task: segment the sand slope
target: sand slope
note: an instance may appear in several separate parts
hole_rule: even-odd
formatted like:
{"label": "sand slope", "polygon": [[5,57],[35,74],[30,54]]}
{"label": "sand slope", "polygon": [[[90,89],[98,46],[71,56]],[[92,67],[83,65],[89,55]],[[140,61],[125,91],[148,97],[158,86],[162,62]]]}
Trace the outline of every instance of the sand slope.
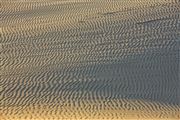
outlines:
{"label": "sand slope", "polygon": [[180,108],[179,104],[180,98],[179,59],[180,23],[180,0],[1,0],[0,46],[1,65],[0,74],[0,92],[1,108],[0,117],[3,120],[41,120],[72,119],[178,119],[180,116],[178,115]]}

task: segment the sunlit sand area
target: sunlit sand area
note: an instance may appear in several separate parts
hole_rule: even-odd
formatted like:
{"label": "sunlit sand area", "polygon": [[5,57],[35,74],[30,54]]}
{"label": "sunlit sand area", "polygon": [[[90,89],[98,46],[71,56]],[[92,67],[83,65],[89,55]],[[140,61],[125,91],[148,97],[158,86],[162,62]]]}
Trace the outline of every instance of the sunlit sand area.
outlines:
{"label": "sunlit sand area", "polygon": [[162,105],[160,104],[147,102],[136,100],[128,101],[130,100],[100,100],[95,103],[96,102],[91,102],[86,100],[82,100],[77,102],[77,101],[66,102],[66,103],[62,105],[61,103],[57,104],[53,103],[51,104],[31,105],[11,107],[4,108],[4,113],[5,111],[6,115],[3,119],[14,120],[26,120],[24,119],[31,120],[80,120],[96,120],[100,119],[111,120],[124,120],[128,119],[141,120],[147,119],[152,120],[176,120],[179,118],[178,113],[179,115],[178,109],[180,108],[166,105]]}
{"label": "sunlit sand area", "polygon": [[180,19],[180,0],[1,0],[0,45],[0,55],[1,59],[0,66],[0,120],[176,120],[180,119],[180,87],[179,65]]}

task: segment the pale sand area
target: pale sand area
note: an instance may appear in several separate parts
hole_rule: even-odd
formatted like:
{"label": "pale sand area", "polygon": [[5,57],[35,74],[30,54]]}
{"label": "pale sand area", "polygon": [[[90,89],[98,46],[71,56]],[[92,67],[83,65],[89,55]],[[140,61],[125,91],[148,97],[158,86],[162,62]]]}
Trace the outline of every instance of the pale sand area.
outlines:
{"label": "pale sand area", "polygon": [[73,120],[81,120],[79,119],[86,120],[86,119],[93,120],[101,119],[108,120],[123,120],[128,119],[141,120],[146,119],[159,120],[157,119],[166,120],[176,120],[180,117],[179,114],[179,107],[177,106],[169,106],[158,103],[139,101],[141,100],[109,100],[103,99],[105,100],[96,100],[96,102],[93,101],[93,102],[85,100],[75,101],[65,101],[58,104],[57,103],[53,103],[48,105],[39,104],[39,105],[22,106],[16,107],[18,106],[4,108],[3,115],[2,113],[2,118],[8,120],[66,120],[64,119]]}
{"label": "pale sand area", "polygon": [[0,108],[1,106],[0,115],[1,120],[54,120],[69,119],[73,120],[77,119],[116,119],[120,120],[129,119],[136,119],[140,120],[149,119],[174,120],[180,118],[179,114],[180,108],[179,102],[180,98],[179,60],[180,22],[180,0],[1,0],[1,4],[0,45],[1,66],[0,73]]}

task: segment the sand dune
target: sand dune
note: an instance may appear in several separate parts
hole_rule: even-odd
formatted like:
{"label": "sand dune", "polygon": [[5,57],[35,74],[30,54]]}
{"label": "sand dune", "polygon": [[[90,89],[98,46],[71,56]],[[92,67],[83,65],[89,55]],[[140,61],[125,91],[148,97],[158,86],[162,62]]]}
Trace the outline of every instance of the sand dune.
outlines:
{"label": "sand dune", "polygon": [[178,114],[180,109],[179,103],[180,99],[179,59],[180,23],[180,0],[1,0],[2,9],[1,7],[0,46],[1,65],[0,76],[0,92],[1,108],[0,117],[3,120],[39,120],[84,119],[163,119],[176,119],[180,118]]}
{"label": "sand dune", "polygon": [[110,120],[111,119],[115,120],[136,119],[161,119],[166,120],[164,119],[174,120],[179,118],[178,114],[179,112],[178,107],[173,107],[155,103],[136,100],[116,100],[103,99],[99,100],[96,100],[96,102],[88,101],[84,100],[76,101],[65,101],[59,100],[59,103],[40,104],[36,105],[31,105],[11,107],[4,107],[3,113],[7,113],[5,115],[3,114],[4,115],[6,119],[11,120],[17,120],[15,119],[22,120],[26,119],[29,120],[51,120],[72,119],[76,120],[81,119],[89,119],[93,120],[102,119],[106,119]]}

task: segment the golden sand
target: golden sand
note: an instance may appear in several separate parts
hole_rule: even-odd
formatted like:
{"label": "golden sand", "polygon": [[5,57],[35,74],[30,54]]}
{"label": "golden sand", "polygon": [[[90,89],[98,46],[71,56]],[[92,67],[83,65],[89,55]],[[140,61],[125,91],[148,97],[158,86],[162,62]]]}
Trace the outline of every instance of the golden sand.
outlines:
{"label": "golden sand", "polygon": [[0,47],[0,68],[0,120],[102,120],[176,120],[180,119],[180,107],[177,102],[178,86],[178,66],[178,43],[176,42],[179,34],[179,22],[180,4],[179,0],[1,0],[1,4]]}

